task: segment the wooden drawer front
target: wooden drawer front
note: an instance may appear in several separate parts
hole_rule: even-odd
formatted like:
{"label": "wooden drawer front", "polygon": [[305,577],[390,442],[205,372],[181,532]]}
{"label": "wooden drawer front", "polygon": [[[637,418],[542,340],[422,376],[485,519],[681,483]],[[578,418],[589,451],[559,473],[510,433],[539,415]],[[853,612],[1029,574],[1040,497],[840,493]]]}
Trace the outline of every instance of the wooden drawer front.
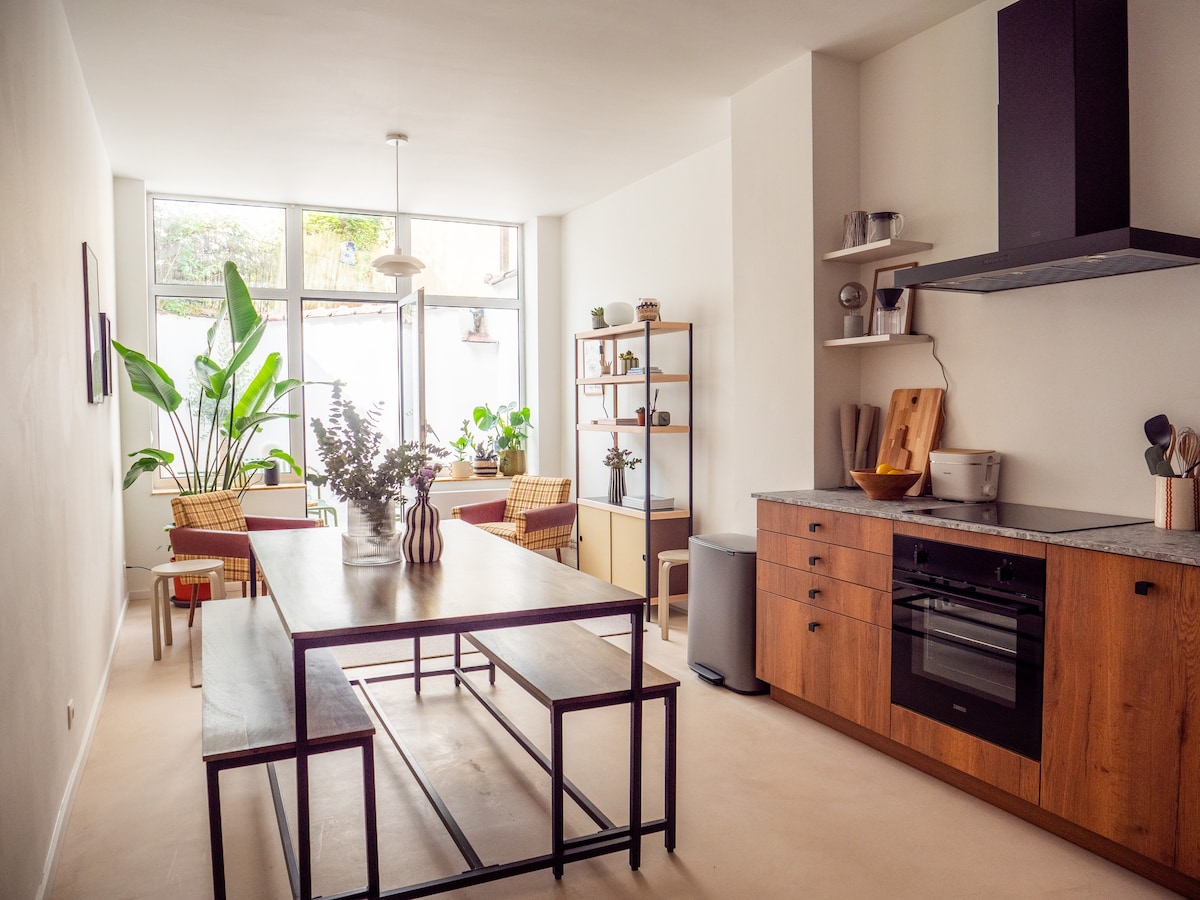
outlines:
{"label": "wooden drawer front", "polygon": [[884,735],[888,734],[889,718],[888,673],[890,669],[890,633],[878,627],[759,589],[757,593],[757,676],[768,683],[844,718]]}
{"label": "wooden drawer front", "polygon": [[786,563],[789,567],[883,591],[891,591],[892,557],[831,544],[826,544],[801,538],[787,537]]}
{"label": "wooden drawer front", "polygon": [[1040,766],[1037,762],[899,706],[892,705],[890,738],[925,755],[1034,804],[1038,803],[1039,793]]}
{"label": "wooden drawer front", "polygon": [[892,521],[881,518],[768,501],[758,501],[758,525],[760,529],[866,550],[881,554],[891,554]]}
{"label": "wooden drawer front", "polygon": [[887,628],[891,626],[891,602],[890,593],[765,561],[760,558],[757,564],[757,585],[762,589],[843,615]]}
{"label": "wooden drawer front", "polygon": [[783,565],[787,565],[787,547],[788,541],[786,536],[780,533],[765,530],[761,528],[757,532],[756,544],[757,548],[757,559],[760,563],[764,561]]}

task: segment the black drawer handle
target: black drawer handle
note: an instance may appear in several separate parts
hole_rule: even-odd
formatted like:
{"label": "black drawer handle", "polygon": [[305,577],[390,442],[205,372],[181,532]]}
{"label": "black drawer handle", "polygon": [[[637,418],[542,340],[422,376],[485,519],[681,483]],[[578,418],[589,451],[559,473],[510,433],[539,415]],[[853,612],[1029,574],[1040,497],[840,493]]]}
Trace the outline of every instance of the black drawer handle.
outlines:
{"label": "black drawer handle", "polygon": [[821,593],[819,589],[809,589],[807,593],[809,599],[814,599]]}
{"label": "black drawer handle", "polygon": [[1143,596],[1147,596],[1151,588],[1154,586],[1152,582],[1144,581],[1136,581],[1134,587],[1135,594]]}
{"label": "black drawer handle", "polygon": [[809,556],[808,559],[808,564],[811,566],[815,566],[822,558],[818,556]]}
{"label": "black drawer handle", "polygon": [[809,522],[808,525],[808,529],[810,533],[816,533],[819,527],[820,527],[820,523],[816,522]]}
{"label": "black drawer handle", "polygon": [[816,632],[818,628],[820,623],[816,622],[810,622],[807,627],[810,632]]}

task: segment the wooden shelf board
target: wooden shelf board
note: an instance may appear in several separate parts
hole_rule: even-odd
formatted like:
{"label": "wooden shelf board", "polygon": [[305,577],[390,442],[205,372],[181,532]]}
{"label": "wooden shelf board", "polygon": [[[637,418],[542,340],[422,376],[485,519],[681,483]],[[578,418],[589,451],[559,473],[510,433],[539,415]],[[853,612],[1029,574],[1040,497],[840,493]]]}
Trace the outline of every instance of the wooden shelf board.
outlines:
{"label": "wooden shelf board", "polygon": [[921,252],[932,249],[933,244],[894,238],[864,244],[850,248],[833,251],[823,255],[822,259],[826,261],[854,262],[860,263],[892,258],[902,255]]}
{"label": "wooden shelf board", "polygon": [[648,323],[638,322],[579,332],[574,335],[576,340],[586,340],[632,338],[646,335],[646,324],[650,325],[650,334],[662,334],[688,331],[691,323],[681,322],[667,322],[657,321]]}
{"label": "wooden shelf board", "polygon": [[[635,425],[594,424],[588,423],[580,423],[576,425],[578,431],[614,432],[618,433],[643,434],[647,430],[646,426]],[[668,426],[651,426],[650,430],[654,435],[663,434],[685,434],[691,429],[687,425],[670,425]]]}
{"label": "wooden shelf board", "polygon": [[[629,375],[611,375],[576,379],[576,385],[592,385],[596,384],[609,385],[645,385],[645,376],[640,374],[631,374]],[[687,382],[691,379],[685,374],[669,373],[651,373],[650,378],[651,383],[658,383]]]}
{"label": "wooden shelf board", "polygon": [[923,343],[932,341],[932,336],[924,334],[887,334],[885,335],[873,335],[854,338],[831,339],[823,341],[823,346],[830,347],[873,347],[893,345]]}
{"label": "wooden shelf board", "polygon": [[[577,499],[578,505],[606,510],[614,514],[624,515],[643,519],[646,511],[620,505],[609,503],[605,497],[589,498],[581,497]],[[650,514],[651,520],[676,519],[690,517],[690,511],[686,509],[675,508],[667,510],[653,510]]]}

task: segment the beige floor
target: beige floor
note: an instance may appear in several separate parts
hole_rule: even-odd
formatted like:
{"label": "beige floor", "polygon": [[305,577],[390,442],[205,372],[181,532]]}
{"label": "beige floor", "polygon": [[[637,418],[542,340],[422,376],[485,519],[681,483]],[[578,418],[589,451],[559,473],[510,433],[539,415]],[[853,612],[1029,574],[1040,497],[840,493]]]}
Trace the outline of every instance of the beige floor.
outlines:
{"label": "beige floor", "polygon": [[[1133,898],[1175,895],[761,697],[746,697],[702,683],[686,669],[686,632],[679,627],[664,644],[652,626],[646,640],[648,661],[680,677],[680,817],[678,850],[668,856],[658,835],[647,838],[641,871],[631,872],[622,854],[570,865],[561,883],[544,871],[455,893],[472,898],[650,897],[672,898]],[[190,688],[186,611],[174,610],[176,642],[157,663],[151,657],[147,602],[137,601],[128,610],[111,681],[61,854],[51,897],[59,900],[121,898],[205,898],[212,891],[199,728],[201,691]],[[381,691],[487,861],[547,850],[546,780],[474,704],[443,679],[428,682],[419,702],[402,686]],[[223,782],[230,897],[268,900],[290,896],[263,768],[225,772]],[[462,867],[452,845],[436,826],[394,753],[377,741],[384,887],[450,874]],[[316,889],[331,894],[362,884],[356,758],[349,752],[320,757],[313,769],[323,788],[313,801]],[[568,718],[568,772],[616,816],[623,805],[624,716],[601,711]],[[535,735],[546,734],[546,715],[516,688],[500,680],[497,697]],[[648,805],[658,810],[658,752],[648,758]],[[661,705],[647,708],[647,740],[661,747]],[[280,766],[285,789],[291,771]],[[581,828],[578,813],[568,823]]]}

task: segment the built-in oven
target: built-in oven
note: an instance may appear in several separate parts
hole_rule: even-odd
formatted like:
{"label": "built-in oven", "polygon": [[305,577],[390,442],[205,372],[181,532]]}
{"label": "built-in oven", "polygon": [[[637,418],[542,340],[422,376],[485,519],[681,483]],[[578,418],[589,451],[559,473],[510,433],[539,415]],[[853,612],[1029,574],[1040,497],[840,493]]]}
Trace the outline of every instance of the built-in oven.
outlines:
{"label": "built-in oven", "polygon": [[1044,559],[899,535],[894,535],[891,702],[1036,760],[1040,760],[1045,576]]}

